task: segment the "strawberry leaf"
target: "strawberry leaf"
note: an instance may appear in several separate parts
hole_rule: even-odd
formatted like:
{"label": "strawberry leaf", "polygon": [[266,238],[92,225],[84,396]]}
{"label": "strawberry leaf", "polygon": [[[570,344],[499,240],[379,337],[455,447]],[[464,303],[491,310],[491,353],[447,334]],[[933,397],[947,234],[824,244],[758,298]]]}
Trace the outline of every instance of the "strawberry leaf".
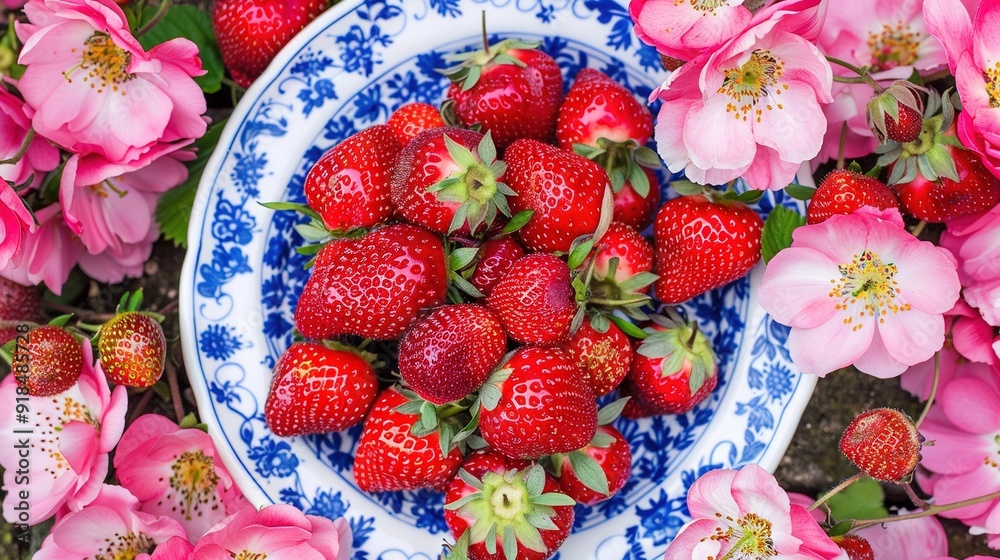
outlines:
{"label": "strawberry leaf", "polygon": [[541,495],[531,501],[534,505],[555,506],[572,506],[576,505],[576,501],[572,498],[564,494],[556,492],[550,492]]}
{"label": "strawberry leaf", "polygon": [[[515,536],[514,531],[514,526],[509,524],[504,527],[503,550],[506,560],[516,560],[517,556],[518,540]],[[543,545],[543,551],[544,549],[544,543]]]}
{"label": "strawberry leaf", "polygon": [[468,266],[475,258],[478,253],[479,249],[475,247],[463,247],[452,250],[449,256],[449,269],[455,271],[461,270]]}
{"label": "strawberry leaf", "polygon": [[542,494],[545,482],[545,474],[541,466],[537,464],[529,470],[525,479],[525,483],[529,496],[537,496]]}
{"label": "strawberry leaf", "polygon": [[603,469],[591,456],[584,452],[580,451],[574,451],[568,454],[570,463],[574,472],[581,482],[589,489],[602,495],[608,495],[610,491],[607,476]]}
{"label": "strawberry leaf", "polygon": [[608,425],[615,421],[621,414],[625,406],[629,399],[629,397],[626,397],[617,399],[601,408],[598,413],[598,425]]}
{"label": "strawberry leaf", "polygon": [[[204,74],[193,79],[205,93],[213,93],[220,90],[224,71],[221,52],[217,42],[209,12],[190,5],[172,5],[161,20],[144,34],[137,36],[138,41],[147,51],[157,45],[178,37],[189,39],[198,46],[198,54]],[[149,21],[159,6],[151,6],[143,10],[143,21]]]}
{"label": "strawberry leaf", "polygon": [[677,180],[670,183],[671,187],[681,196],[688,196],[701,194],[705,191],[703,186],[688,180]]}
{"label": "strawberry leaf", "polygon": [[656,168],[661,165],[661,161],[657,153],[650,148],[643,146],[635,149],[633,156],[634,161],[640,166],[650,168]]}
{"label": "strawberry leaf", "polygon": [[481,387],[479,399],[482,406],[489,410],[493,410],[498,406],[500,398],[502,397],[502,390],[496,385],[491,383]]}
{"label": "strawberry leaf", "polygon": [[765,262],[769,262],[781,250],[790,246],[792,242],[792,232],[797,228],[805,224],[805,217],[792,210],[782,206],[776,206],[769,214],[762,231],[762,257]]}
{"label": "strawberry leaf", "polygon": [[884,504],[885,494],[881,484],[868,477],[864,477],[844,488],[844,490],[830,498],[828,502],[832,516],[837,519],[857,519],[861,520],[883,518],[888,516],[888,512]]}
{"label": "strawberry leaf", "polygon": [[592,447],[604,449],[608,448],[615,442],[615,438],[609,434],[603,431],[597,431],[589,444]]}

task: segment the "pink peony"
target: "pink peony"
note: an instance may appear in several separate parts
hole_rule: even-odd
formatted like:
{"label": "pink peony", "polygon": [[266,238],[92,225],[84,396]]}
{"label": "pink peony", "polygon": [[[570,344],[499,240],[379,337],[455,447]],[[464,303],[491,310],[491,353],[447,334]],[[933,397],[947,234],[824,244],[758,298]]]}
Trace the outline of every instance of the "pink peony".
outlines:
{"label": "pink peony", "polygon": [[[909,78],[915,69],[923,75],[945,67],[947,60],[941,43],[927,32],[920,3],[909,0],[876,0],[867,2],[831,2],[827,14],[827,18],[817,42],[820,49],[824,54],[861,67],[870,67],[872,78],[882,83]],[[813,160],[814,168],[824,161],[837,157],[842,126],[846,122],[848,126],[844,154],[847,159],[872,154],[878,144],[866,121],[866,103],[874,96],[870,85],[836,83],[833,89],[834,103],[824,106],[828,127],[823,146],[819,156]],[[834,63],[833,70],[837,76],[857,77],[854,73]]]}
{"label": "pink peony", "polygon": [[119,483],[133,494],[141,503],[139,510],[155,516],[167,516],[178,520],[185,529],[188,539],[194,542],[212,527],[248,504],[239,491],[222,462],[218,458],[211,436],[196,428],[182,429],[175,423],[160,415],[146,414],[137,419],[125,432],[117,449],[114,462]]}
{"label": "pink peony", "polygon": [[634,30],[639,39],[655,48],[660,54],[683,61],[692,59],[707,51],[711,50],[743,31],[752,18],[750,10],[743,6],[743,0],[725,0],[714,2],[680,2],[673,0],[630,0],[629,13],[635,25]]}
{"label": "pink peony", "polygon": [[[1000,375],[996,370],[973,363],[961,366],[955,377],[940,386],[938,396],[920,429],[927,440],[933,440],[935,445],[925,445],[922,449],[921,469],[918,474],[922,488],[932,495],[937,503],[944,504],[957,502],[1000,491],[1000,461],[997,454],[997,442],[1000,437]],[[1000,515],[1000,499],[943,512],[938,515],[961,520],[972,527],[984,530],[991,515]]]}
{"label": "pink peony", "polygon": [[84,250],[64,222],[60,205],[54,204],[34,212],[40,226],[25,236],[20,264],[11,262],[4,268],[0,268],[0,276],[21,284],[31,286],[43,283],[56,294],[60,293],[79,257]]}
{"label": "pink peony", "polygon": [[[38,186],[44,177],[45,173],[56,168],[60,162],[59,150],[41,138],[36,136],[23,156],[18,162],[11,164],[0,164],[0,179],[9,181],[18,186],[33,176],[32,186]],[[17,154],[31,126],[31,120],[23,101],[5,89],[0,80],[0,159],[9,159]]]}
{"label": "pink peony", "polygon": [[207,533],[196,543],[193,558],[200,560],[227,560],[233,558],[280,558],[284,559],[303,558],[330,560],[347,560],[351,553],[352,532],[348,523],[342,517],[335,521],[322,517],[306,515],[292,505],[276,504],[258,510],[251,506],[246,507],[217,525]]}
{"label": "pink peony", "polygon": [[976,10],[974,20],[970,20],[969,14],[959,0],[926,0],[924,7],[928,30],[943,43],[947,56],[949,67],[956,80],[956,86],[963,108],[958,118],[958,135],[962,144],[980,153],[984,165],[995,175],[1000,176],[1000,6],[995,2],[982,2]]}
{"label": "pink peony", "polygon": [[777,3],[756,13],[745,31],[713,50],[690,61],[673,73],[654,94],[664,101],[657,120],[655,136],[660,154],[672,172],[684,171],[691,180],[705,184],[722,184],[742,176],[753,189],[781,189],[791,182],[802,163],[816,157],[827,125],[820,105],[831,102],[832,71],[828,63],[812,42],[822,23],[826,3],[819,0],[792,0]]}
{"label": "pink peony", "polygon": [[750,464],[737,471],[724,469],[711,471],[701,476],[690,488],[687,498],[688,509],[693,519],[680,532],[667,548],[665,560],[691,560],[709,558],[757,558],[805,560],[843,558],[843,552],[825,533],[805,507],[790,503],[788,495],[782,490],[773,476],[757,464]]}
{"label": "pink peony", "polygon": [[[125,558],[137,560],[180,560],[187,556],[179,556],[171,552],[178,550],[188,552],[191,544],[186,547],[176,541],[184,541],[184,531],[176,521],[168,517],[158,517],[137,511],[138,501],[126,490],[118,486],[102,485],[97,497],[82,510],[68,513],[54,525],[33,560],[82,560],[90,558]],[[168,548],[166,543],[174,541]]]}
{"label": "pink peony", "polygon": [[[8,407],[0,419],[0,463],[4,468],[4,486],[8,492],[3,504],[4,516],[8,521],[33,525],[46,520],[62,508],[76,512],[95,499],[108,472],[108,455],[121,437],[127,405],[126,387],[118,386],[112,393],[100,365],[94,361],[89,340],[83,339],[84,367],[78,383],[66,392],[50,397],[28,397],[29,418],[27,423],[15,423],[14,406]],[[13,375],[7,375],[0,383],[0,399],[13,404],[25,392],[16,385]],[[29,457],[27,472],[20,471],[20,475],[26,475],[31,484],[16,481],[19,474],[19,450],[24,449],[23,444],[27,444]],[[21,501],[27,501],[27,514],[22,513]],[[13,490],[23,490],[29,494],[26,499]],[[30,434],[15,433],[15,430],[31,430]]]}
{"label": "pink peony", "polygon": [[944,313],[955,305],[960,287],[951,254],[929,242],[919,241],[905,230],[898,209],[879,211],[868,206],[850,215],[836,215],[822,223],[800,227],[793,232],[793,245],[775,255],[765,270],[758,297],[762,306],[776,321],[792,327],[788,344],[793,361],[803,372],[821,375],[852,364],[864,373],[883,378],[898,376],[909,366],[928,360],[944,343]]}
{"label": "pink peony", "polygon": [[[898,521],[869,527],[855,531],[872,545],[875,560],[924,560],[931,556],[946,556],[948,552],[948,539],[944,529],[939,520],[934,516]],[[900,510],[900,515],[908,512]]]}
{"label": "pink peony", "polygon": [[959,261],[959,277],[964,288],[963,295],[966,301],[978,310],[990,325],[1000,326],[1000,205],[985,213],[956,219],[948,223],[947,230],[941,237],[941,245],[949,249]]}
{"label": "pink peony", "polygon": [[110,162],[120,163],[135,162],[159,143],[187,142],[205,133],[205,98],[192,76],[203,74],[196,45],[185,38],[172,39],[146,52],[131,34],[125,15],[113,0],[31,0],[23,7],[30,23],[17,25],[17,33],[24,43],[18,62],[27,66],[18,86],[28,104],[35,109],[32,124],[38,133],[72,152],[97,155]]}

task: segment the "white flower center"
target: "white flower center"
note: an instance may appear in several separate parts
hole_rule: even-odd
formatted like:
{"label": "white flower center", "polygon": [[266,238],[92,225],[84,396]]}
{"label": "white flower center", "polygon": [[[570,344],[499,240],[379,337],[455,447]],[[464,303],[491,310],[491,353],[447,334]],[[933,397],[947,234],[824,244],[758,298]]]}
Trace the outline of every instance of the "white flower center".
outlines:
{"label": "white flower center", "polygon": [[[836,309],[848,311],[849,315],[842,321],[846,324],[854,323],[851,309],[857,309],[859,318],[878,316],[879,323],[884,323],[884,315],[889,312],[896,313],[910,310],[910,304],[899,305],[897,301],[897,283],[893,278],[898,268],[892,263],[883,263],[877,254],[866,250],[859,255],[855,255],[852,262],[837,266],[842,277],[838,280],[831,279],[832,286],[829,296],[839,301],[836,305]],[[864,321],[860,321],[852,326],[852,330],[856,331],[862,328]]]}
{"label": "white flower center", "polygon": [[722,86],[718,89],[718,93],[728,95],[731,99],[726,108],[727,113],[734,112],[734,118],[746,121],[750,115],[760,122],[764,110],[757,106],[762,99],[766,101],[766,110],[783,109],[783,105],[772,98],[788,88],[788,84],[778,84],[784,70],[784,63],[772,55],[769,50],[757,49],[751,52],[749,60],[740,66],[724,70],[725,77]]}
{"label": "white flower center", "polygon": [[705,538],[730,544],[731,546],[724,554],[717,559],[711,557],[707,560],[766,560],[776,556],[772,536],[772,523],[754,513],[749,513],[736,520],[728,516],[723,517],[722,513],[716,513],[716,517],[727,522],[725,526],[716,527],[714,534]]}
{"label": "white flower center", "polygon": [[894,26],[884,22],[880,33],[869,33],[868,44],[872,58],[871,68],[875,71],[884,71],[900,66],[911,65],[917,60],[921,37],[910,29],[909,25],[898,21]]}

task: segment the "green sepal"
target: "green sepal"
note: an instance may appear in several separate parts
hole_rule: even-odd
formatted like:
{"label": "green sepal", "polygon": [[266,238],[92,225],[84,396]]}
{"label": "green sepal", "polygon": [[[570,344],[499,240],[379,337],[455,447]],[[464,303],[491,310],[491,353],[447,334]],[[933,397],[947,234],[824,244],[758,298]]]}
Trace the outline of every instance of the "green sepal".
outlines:
{"label": "green sepal", "polygon": [[808,201],[814,196],[817,189],[793,183],[785,187],[785,193],[789,195],[792,198],[797,200]]}
{"label": "green sepal", "polygon": [[648,336],[646,332],[627,319],[612,314],[607,317],[627,335],[636,339],[644,339]]}
{"label": "green sepal", "polygon": [[746,204],[753,204],[759,201],[763,197],[764,191],[762,190],[747,190],[742,193],[738,194],[735,199]]}
{"label": "green sepal", "polygon": [[576,505],[576,501],[564,494],[556,492],[550,492],[548,493],[542,494],[535,499],[534,503],[538,505],[553,506],[572,506]]}
{"label": "green sepal", "polygon": [[73,314],[63,314],[52,319],[47,323],[50,325],[62,327],[65,327],[73,316]]}
{"label": "green sepal", "polygon": [[836,524],[830,528],[826,531],[828,536],[833,537],[843,536],[847,534],[853,527],[854,523],[851,521],[844,521]]}
{"label": "green sepal", "polygon": [[586,453],[582,451],[573,451],[568,454],[569,461],[575,474],[584,486],[593,491],[605,496],[609,495],[610,491],[607,476],[603,469],[595,460]]}
{"label": "green sepal", "polygon": [[630,397],[624,397],[615,400],[601,408],[598,413],[598,425],[601,426],[608,425],[614,422],[621,414]]}
{"label": "green sepal", "polygon": [[506,225],[505,225],[501,233],[508,234],[513,233],[520,229],[527,224],[534,214],[534,210],[524,210],[513,215]]}
{"label": "green sepal", "polygon": [[570,269],[575,269],[582,265],[593,249],[595,240],[592,236],[585,236],[586,239],[574,241],[574,246],[570,253],[567,264]]}
{"label": "green sepal", "polygon": [[607,316],[603,313],[595,313],[590,316],[590,325],[597,333],[603,334],[607,332],[611,323]]}
{"label": "green sepal", "polygon": [[705,190],[704,186],[693,182],[689,180],[675,180],[670,183],[671,187],[681,196],[691,196],[700,194],[704,194]]}

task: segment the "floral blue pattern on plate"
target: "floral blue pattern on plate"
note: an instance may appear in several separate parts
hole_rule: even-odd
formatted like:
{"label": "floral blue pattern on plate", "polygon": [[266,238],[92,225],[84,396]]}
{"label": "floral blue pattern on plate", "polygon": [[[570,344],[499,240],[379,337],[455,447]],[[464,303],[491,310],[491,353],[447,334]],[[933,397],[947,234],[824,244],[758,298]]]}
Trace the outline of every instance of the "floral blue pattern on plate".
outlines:
{"label": "floral blue pattern on plate", "polygon": [[[320,436],[281,438],[269,433],[262,416],[273,364],[292,340],[292,312],[309,273],[302,267],[309,258],[294,252],[303,242],[294,229],[301,219],[291,213],[266,210],[257,201],[303,201],[302,184],[306,173],[323,152],[354,132],[385,119],[397,106],[410,101],[440,102],[448,84],[436,70],[447,66],[446,55],[480,46],[479,15],[485,10],[492,39],[512,37],[538,41],[559,62],[569,80],[582,67],[597,67],[644,97],[665,78],[657,53],[635,39],[626,6],[610,0],[344,0],[310,25],[286,47],[238,105],[203,176],[189,230],[189,247],[181,284],[181,315],[186,364],[202,418],[216,442],[222,459],[249,500],[258,505],[280,502],[292,504],[310,514],[347,518],[354,531],[354,560],[436,559],[448,534],[442,515],[443,495],[430,491],[365,494],[356,489],[352,475],[353,450],[361,428]],[[684,310],[698,319],[720,357],[720,383],[715,393],[692,413],[617,424],[634,449],[633,477],[618,496],[593,508],[579,507],[573,534],[558,554],[565,559],[656,559],[687,519],[685,492],[703,471],[755,462],[774,469],[790,440],[815,381],[796,372],[785,347],[788,329],[768,319],[752,295],[761,271],[759,267],[747,278],[691,301]],[[780,193],[768,193],[758,206],[764,214],[776,204],[796,205]]]}

